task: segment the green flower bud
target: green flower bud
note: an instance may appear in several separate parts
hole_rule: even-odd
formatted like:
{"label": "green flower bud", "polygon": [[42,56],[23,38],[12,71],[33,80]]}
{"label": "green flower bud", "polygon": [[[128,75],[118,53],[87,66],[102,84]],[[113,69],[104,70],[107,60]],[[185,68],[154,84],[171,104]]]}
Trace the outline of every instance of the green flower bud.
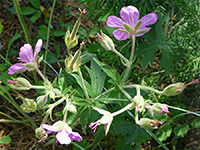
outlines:
{"label": "green flower bud", "polygon": [[37,101],[37,106],[41,108],[42,107],[46,104],[47,100],[47,96],[45,95],[41,95],[43,96],[39,96],[36,101]]}
{"label": "green flower bud", "polygon": [[165,122],[157,121],[147,118],[141,118],[137,123],[141,128],[152,129],[157,129],[159,124],[160,125],[161,125]]}
{"label": "green flower bud", "polygon": [[77,111],[76,107],[72,104],[69,104],[68,109],[70,112],[74,113],[78,112]]}
{"label": "green flower bud", "polygon": [[17,90],[30,90],[31,86],[32,86],[30,82],[24,78],[23,77],[19,77],[15,79],[14,78],[12,82],[12,80],[8,80],[9,86],[14,89]]}
{"label": "green flower bud", "polygon": [[112,39],[101,31],[101,36],[98,32],[97,35],[98,39],[99,37],[99,41],[101,45],[104,49],[109,50],[115,49],[114,43],[113,43]]}
{"label": "green flower bud", "polygon": [[136,111],[143,112],[144,112],[144,98],[140,95],[136,95],[133,100],[134,104],[136,108]]}
{"label": "green flower bud", "polygon": [[41,139],[41,141],[43,141],[47,139],[48,135],[45,130],[41,127],[40,127],[36,129],[35,130],[35,134],[36,138]]}
{"label": "green flower bud", "polygon": [[164,89],[163,94],[167,96],[174,96],[179,94],[183,92],[183,91],[186,87],[187,86],[183,83],[174,83],[176,84],[172,84],[168,86]]}
{"label": "green flower bud", "polygon": [[30,99],[26,98],[24,99],[23,100],[23,104],[20,106],[23,111],[27,113],[34,112],[36,109],[37,105],[33,99]]}

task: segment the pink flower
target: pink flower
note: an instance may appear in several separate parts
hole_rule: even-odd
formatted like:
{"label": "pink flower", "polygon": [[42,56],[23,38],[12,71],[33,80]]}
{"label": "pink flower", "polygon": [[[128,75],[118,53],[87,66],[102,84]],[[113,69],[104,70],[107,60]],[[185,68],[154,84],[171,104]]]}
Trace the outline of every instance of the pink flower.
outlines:
{"label": "pink flower", "polygon": [[[125,40],[130,37],[128,36],[135,34],[137,38],[138,37],[143,35],[150,30],[150,28],[145,26],[148,26],[157,22],[157,17],[155,13],[150,13],[143,17],[142,16],[141,23],[140,25],[139,14],[139,12],[137,8],[133,6],[126,6],[121,9],[120,14],[121,18],[119,18],[115,16],[109,16],[107,22],[106,22],[108,26],[113,27],[117,27],[118,29],[113,31],[113,33],[116,39],[121,40]],[[124,27],[124,23],[131,27],[132,33],[128,32]],[[139,29],[138,26],[135,25],[139,25]]]}
{"label": "pink flower", "polygon": [[49,134],[53,132],[57,132],[56,137],[56,143],[57,141],[61,144],[66,144],[66,145],[70,144],[72,140],[76,140],[80,142],[82,139],[82,138],[79,134],[78,132],[73,132],[71,128],[67,124],[62,121],[59,121],[54,124],[53,125],[53,126],[46,124],[41,124],[42,128],[47,130],[46,133]]}
{"label": "pink flower", "polygon": [[164,114],[168,112],[168,107],[164,104],[160,104],[162,105],[161,112],[162,110],[162,114]]}
{"label": "pink flower", "polygon": [[18,60],[19,58],[20,63],[13,64],[8,70],[9,72],[7,73],[12,74],[13,74],[17,72],[27,70],[27,69],[32,70],[36,64],[37,63],[36,58],[37,60],[37,54],[39,53],[42,46],[42,41],[43,40],[39,39],[36,44],[34,54],[33,53],[32,46],[29,44],[23,44],[25,45],[20,48],[19,56]]}

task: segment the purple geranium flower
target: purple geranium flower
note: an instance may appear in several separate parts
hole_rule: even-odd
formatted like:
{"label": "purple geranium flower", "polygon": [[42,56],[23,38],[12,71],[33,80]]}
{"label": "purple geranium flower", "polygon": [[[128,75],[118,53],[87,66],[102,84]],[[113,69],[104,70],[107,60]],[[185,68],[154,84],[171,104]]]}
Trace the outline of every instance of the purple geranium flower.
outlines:
{"label": "purple geranium flower", "polygon": [[42,41],[43,40],[39,39],[36,44],[34,54],[33,53],[32,46],[29,44],[23,44],[25,45],[20,48],[19,56],[18,60],[19,58],[20,63],[13,64],[8,70],[9,72],[7,73],[12,74],[13,74],[17,72],[27,70],[27,69],[32,70],[36,64],[37,63],[36,58],[37,60],[37,54],[39,53],[42,46]]}
{"label": "purple geranium flower", "polygon": [[[113,33],[116,39],[121,40],[125,40],[130,37],[128,36],[135,34],[137,38],[138,37],[143,35],[150,30],[150,28],[145,26],[148,26],[152,24],[156,23],[157,19],[157,17],[155,13],[150,13],[143,17],[142,16],[141,23],[141,24],[139,22],[139,12],[137,8],[133,6],[126,6],[121,9],[120,14],[121,18],[119,18],[115,16],[109,16],[107,22],[106,22],[108,26],[113,27],[117,27],[118,29],[113,31]],[[126,31],[126,30],[124,27],[124,23],[130,26],[131,27],[133,32],[129,33],[131,32]],[[137,24],[139,24],[141,25],[139,27],[135,29],[135,28]]]}
{"label": "purple geranium flower", "polygon": [[66,144],[66,145],[71,143],[72,140],[76,140],[80,142],[82,139],[82,138],[78,132],[73,132],[71,128],[67,124],[62,121],[59,121],[54,124],[53,125],[53,126],[47,124],[43,124],[41,125],[43,129],[45,129],[48,131],[45,133],[49,134],[53,132],[57,132],[56,137],[56,143],[57,141],[61,144]]}

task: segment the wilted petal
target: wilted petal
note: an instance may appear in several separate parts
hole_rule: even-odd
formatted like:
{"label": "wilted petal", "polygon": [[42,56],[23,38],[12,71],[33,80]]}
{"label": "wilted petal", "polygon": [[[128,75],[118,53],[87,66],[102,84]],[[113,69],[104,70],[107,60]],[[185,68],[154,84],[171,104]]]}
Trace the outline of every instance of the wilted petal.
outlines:
{"label": "wilted petal", "polygon": [[114,30],[113,33],[116,39],[121,40],[126,40],[129,36],[129,34],[127,33],[121,32],[117,30]]}
{"label": "wilted petal", "polygon": [[41,124],[42,128],[47,130],[47,134],[50,134],[51,132],[55,132],[59,129],[57,127],[46,124],[42,124],[42,126]]}
{"label": "wilted petal", "polygon": [[107,20],[106,24],[111,27],[123,27],[122,19],[119,18],[115,16],[109,16]]}
{"label": "wilted petal", "polygon": [[61,130],[56,134],[56,138],[60,144],[66,144],[66,145],[71,143],[71,140],[68,133],[67,133],[65,129],[62,130]]}
{"label": "wilted petal", "polygon": [[130,6],[126,7],[126,6],[122,8],[120,12],[120,15],[122,19],[125,23],[127,23],[134,28],[134,27],[136,24],[139,18],[139,12],[137,8],[133,6]]}
{"label": "wilted petal", "polygon": [[71,132],[69,135],[69,136],[71,139],[72,140],[76,140],[80,142],[82,139],[82,138],[78,132]]}
{"label": "wilted petal", "polygon": [[24,46],[20,48],[20,53],[19,54],[21,62],[22,61],[27,63],[32,62],[34,61],[32,48],[30,44],[24,44]]}
{"label": "wilted petal", "polygon": [[147,26],[153,24],[157,22],[157,15],[154,13],[150,13],[146,15],[147,16],[142,17],[141,21],[142,19],[141,25],[139,29],[139,30],[144,29],[151,29],[146,27]]}
{"label": "wilted petal", "polygon": [[36,44],[35,47],[35,53],[39,54],[38,53],[40,52],[42,45],[42,41],[43,40],[39,39]]}
{"label": "wilted petal", "polygon": [[7,70],[9,71],[8,74],[13,74],[20,71],[26,70],[26,67],[20,63],[17,63],[13,65]]}

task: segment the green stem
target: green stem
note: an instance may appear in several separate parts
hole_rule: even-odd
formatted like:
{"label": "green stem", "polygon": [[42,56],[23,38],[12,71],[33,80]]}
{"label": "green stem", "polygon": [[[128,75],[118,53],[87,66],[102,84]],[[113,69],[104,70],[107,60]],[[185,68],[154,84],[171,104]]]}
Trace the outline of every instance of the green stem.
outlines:
{"label": "green stem", "polygon": [[129,73],[130,72],[133,61],[134,56],[135,44],[135,35],[133,35],[132,38],[132,46],[131,53],[128,65],[126,69],[126,71],[121,81],[120,85],[123,85],[126,80],[127,80]]}
{"label": "green stem", "polygon": [[121,91],[129,100],[133,101],[133,98],[122,88],[120,89]]}
{"label": "green stem", "polygon": [[46,89],[46,87],[44,86],[39,86],[33,85],[29,88],[34,89]]}
{"label": "green stem", "polygon": [[163,93],[163,91],[160,91],[155,89],[151,87],[145,86],[143,85],[134,84],[130,85],[123,85],[122,88],[136,88],[137,86],[141,89],[145,91],[149,91],[162,95]]}
{"label": "green stem", "polygon": [[19,4],[18,0],[13,0],[16,10],[18,18],[23,29],[26,37],[27,43],[30,43],[30,37],[28,33],[28,31],[22,16]]}
{"label": "green stem", "polygon": [[44,81],[45,82],[46,82],[50,87],[51,85],[49,82],[38,68],[39,67],[35,67],[35,69]]}
{"label": "green stem", "polygon": [[129,104],[123,108],[111,114],[113,117],[120,114],[129,109],[134,105],[131,103]]}
{"label": "green stem", "polygon": [[116,88],[114,87],[111,88],[102,93],[93,99],[97,99],[110,92],[114,90]]}
{"label": "green stem", "polygon": [[[45,57],[44,59],[46,62],[47,58],[48,47],[49,41],[50,32],[51,22],[52,18],[54,9],[56,2],[56,0],[54,0],[53,3],[51,10],[48,24],[47,35],[46,47],[45,52]],[[46,65],[45,63],[44,70],[44,76],[46,73]]]}
{"label": "green stem", "polygon": [[165,150],[170,150],[156,137],[149,129],[145,129],[146,132],[160,144],[164,149]]}
{"label": "green stem", "polygon": [[121,56],[122,61],[123,59],[124,61],[127,65],[129,61],[119,52],[115,49],[113,47],[112,51],[118,55],[120,58]]}
{"label": "green stem", "polygon": [[87,99],[90,99],[86,88],[82,74],[80,69],[79,67],[78,72],[79,76],[81,80],[82,87],[85,95]]}

